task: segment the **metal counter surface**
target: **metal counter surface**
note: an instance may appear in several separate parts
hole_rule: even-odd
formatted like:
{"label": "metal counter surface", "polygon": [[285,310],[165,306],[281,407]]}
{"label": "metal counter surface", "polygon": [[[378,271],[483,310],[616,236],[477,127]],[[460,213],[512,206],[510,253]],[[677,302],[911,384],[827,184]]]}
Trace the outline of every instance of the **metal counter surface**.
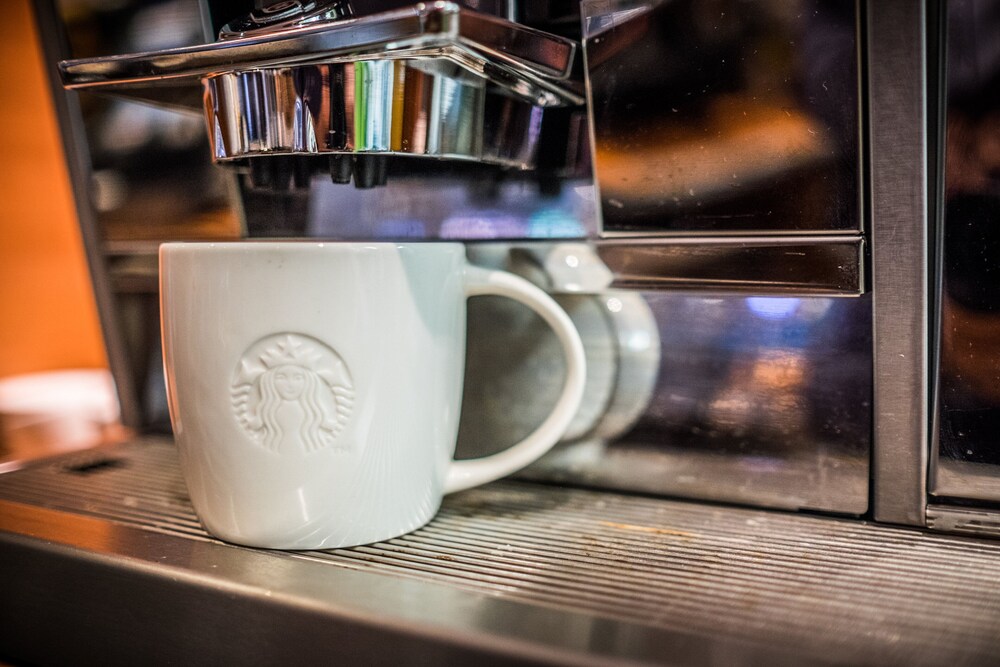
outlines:
{"label": "metal counter surface", "polygon": [[60,456],[0,476],[0,660],[42,664],[274,664],[308,660],[354,664],[900,664],[983,664],[1000,654],[1000,543],[849,520],[674,501],[514,481],[500,482],[449,497],[435,521],[410,535],[366,547],[315,552],[275,552],[234,547],[208,537],[189,504],[172,444],[167,439],[140,439],[123,445]]}

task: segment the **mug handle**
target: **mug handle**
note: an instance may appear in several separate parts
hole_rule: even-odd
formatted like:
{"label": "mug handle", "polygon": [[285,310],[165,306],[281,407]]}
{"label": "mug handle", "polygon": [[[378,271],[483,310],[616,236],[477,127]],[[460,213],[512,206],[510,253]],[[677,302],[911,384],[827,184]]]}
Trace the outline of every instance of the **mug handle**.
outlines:
{"label": "mug handle", "polygon": [[586,377],[586,362],[582,341],[569,316],[549,295],[528,281],[507,272],[468,265],[465,271],[465,293],[467,298],[482,295],[496,295],[508,297],[531,308],[552,328],[563,348],[567,366],[566,380],[562,392],[551,413],[535,430],[521,441],[498,453],[481,458],[451,462],[445,482],[444,493],[450,493],[474,487],[503,477],[523,468],[545,454],[562,437],[578,410],[583,396]]}

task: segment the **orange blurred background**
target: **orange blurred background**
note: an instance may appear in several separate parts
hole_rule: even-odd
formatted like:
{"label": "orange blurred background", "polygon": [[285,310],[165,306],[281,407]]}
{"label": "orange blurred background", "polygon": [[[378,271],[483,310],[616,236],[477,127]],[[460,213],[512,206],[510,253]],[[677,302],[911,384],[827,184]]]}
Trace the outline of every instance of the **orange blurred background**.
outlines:
{"label": "orange blurred background", "polygon": [[0,163],[4,164],[0,181],[0,315],[0,377],[63,368],[100,368],[107,364],[63,153],[55,114],[42,63],[41,51],[29,0],[9,0],[5,2],[6,20],[0,23],[0,101]]}

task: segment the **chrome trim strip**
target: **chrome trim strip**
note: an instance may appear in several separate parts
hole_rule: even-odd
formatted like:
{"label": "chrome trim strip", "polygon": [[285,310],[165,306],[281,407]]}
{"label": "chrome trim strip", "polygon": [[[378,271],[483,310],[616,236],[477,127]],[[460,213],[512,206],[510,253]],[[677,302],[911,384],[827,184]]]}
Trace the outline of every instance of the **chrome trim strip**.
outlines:
{"label": "chrome trim strip", "polygon": [[927,490],[929,393],[928,388],[928,304],[929,276],[928,251],[925,3],[911,0],[879,0],[868,3],[868,40],[871,208],[875,383],[873,478],[874,517],[880,521],[916,525],[924,525]]}
{"label": "chrome trim strip", "polygon": [[[612,272],[611,282],[606,287],[647,290],[674,290],[792,296],[859,296],[866,292],[866,278],[864,270],[865,240],[861,235],[843,235],[761,236],[692,236],[600,239],[590,241],[597,255]],[[155,260],[157,246],[155,242],[136,241],[105,243],[105,252],[111,255],[143,256]],[[113,280],[124,281],[134,289],[156,290],[156,274],[136,275],[134,261],[129,275],[112,275]],[[520,248],[549,249],[554,243],[527,240],[513,244]]]}
{"label": "chrome trim strip", "polygon": [[[198,108],[199,78],[217,74],[330,61],[337,58],[362,59],[406,58],[410,55],[448,59],[508,89],[543,104],[582,104],[582,97],[567,80],[575,60],[576,46],[573,41],[463,9],[453,3],[437,2],[360,18],[299,27],[263,35],[153,52],[64,61],[59,64],[64,84],[68,89],[89,89],[166,103],[172,100],[179,106]],[[165,86],[169,89],[186,88],[186,93],[162,95],[154,90]]]}
{"label": "chrome trim strip", "polygon": [[864,238],[859,234],[821,236],[813,235],[791,236],[685,236],[642,239],[604,239],[596,242],[597,253],[614,274],[613,286],[617,288],[689,290],[786,295],[857,296],[865,292],[864,257]]}

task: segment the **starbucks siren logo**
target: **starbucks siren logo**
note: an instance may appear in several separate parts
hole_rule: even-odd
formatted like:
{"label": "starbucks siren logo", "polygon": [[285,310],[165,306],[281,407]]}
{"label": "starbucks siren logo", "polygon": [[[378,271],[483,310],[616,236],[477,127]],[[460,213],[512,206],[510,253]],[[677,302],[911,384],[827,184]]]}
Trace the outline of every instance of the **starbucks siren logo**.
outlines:
{"label": "starbucks siren logo", "polygon": [[237,420],[254,441],[268,450],[279,453],[314,452],[334,445],[353,412],[354,390],[351,376],[344,361],[332,348],[309,336],[291,333],[280,333],[260,339],[244,353],[236,367],[230,389],[233,409]]}

